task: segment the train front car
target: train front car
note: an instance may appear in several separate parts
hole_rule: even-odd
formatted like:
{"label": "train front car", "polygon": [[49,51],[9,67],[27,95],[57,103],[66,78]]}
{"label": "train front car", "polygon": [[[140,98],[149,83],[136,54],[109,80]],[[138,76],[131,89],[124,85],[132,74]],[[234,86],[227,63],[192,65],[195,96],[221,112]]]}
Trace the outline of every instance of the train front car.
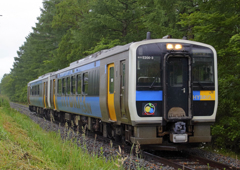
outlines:
{"label": "train front car", "polygon": [[143,145],[154,144],[160,144],[164,145],[175,144],[198,143],[211,141],[210,127],[215,121],[218,103],[217,64],[217,57],[215,49],[209,45],[192,41],[175,39],[162,39],[160,40],[150,40],[134,43],[130,46],[129,61],[130,68],[129,75],[129,99],[128,104],[132,122],[134,126],[134,134],[131,140],[134,143],[139,143]]}

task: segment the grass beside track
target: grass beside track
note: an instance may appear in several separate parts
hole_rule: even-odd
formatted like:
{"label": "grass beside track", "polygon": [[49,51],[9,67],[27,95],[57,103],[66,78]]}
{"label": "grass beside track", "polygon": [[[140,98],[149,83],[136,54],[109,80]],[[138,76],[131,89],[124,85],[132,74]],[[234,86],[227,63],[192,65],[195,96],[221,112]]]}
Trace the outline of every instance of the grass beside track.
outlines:
{"label": "grass beside track", "polygon": [[119,166],[117,160],[106,161],[103,157],[99,157],[93,154],[91,155],[85,152],[73,142],[69,141],[63,141],[60,136],[60,135],[54,132],[47,132],[40,128],[38,124],[34,123],[30,118],[25,115],[21,114],[15,110],[11,109],[8,102],[0,98],[0,165],[0,169],[68,169],[118,169],[123,167]]}

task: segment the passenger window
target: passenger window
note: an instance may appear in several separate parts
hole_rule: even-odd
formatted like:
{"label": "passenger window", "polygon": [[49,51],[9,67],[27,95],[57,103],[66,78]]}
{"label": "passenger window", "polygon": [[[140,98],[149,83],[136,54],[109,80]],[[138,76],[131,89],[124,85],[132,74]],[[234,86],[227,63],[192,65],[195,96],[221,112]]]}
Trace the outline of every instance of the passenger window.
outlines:
{"label": "passenger window", "polygon": [[60,94],[62,93],[62,79],[58,79],[58,89],[57,93]]}
{"label": "passenger window", "polygon": [[109,75],[110,73],[109,80],[109,92],[110,94],[114,93],[114,67],[110,67],[110,71]]}
{"label": "passenger window", "polygon": [[88,94],[88,73],[84,73],[83,76],[83,92],[84,94]]}
{"label": "passenger window", "polygon": [[67,77],[67,89],[66,90],[67,94],[70,94],[70,79],[71,78]]}
{"label": "passenger window", "polygon": [[65,94],[66,87],[65,80],[63,77],[62,82],[62,93]]}
{"label": "passenger window", "polygon": [[75,94],[75,76],[72,76],[71,79],[71,93],[74,94]]}
{"label": "passenger window", "polygon": [[77,94],[81,94],[81,75],[79,75],[81,74],[77,75]]}

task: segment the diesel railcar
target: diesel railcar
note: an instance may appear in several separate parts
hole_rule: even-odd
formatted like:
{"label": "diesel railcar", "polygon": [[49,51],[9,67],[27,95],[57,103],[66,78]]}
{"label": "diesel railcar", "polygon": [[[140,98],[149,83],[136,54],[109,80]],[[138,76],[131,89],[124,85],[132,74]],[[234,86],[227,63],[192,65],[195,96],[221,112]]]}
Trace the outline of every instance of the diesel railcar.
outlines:
{"label": "diesel railcar", "polygon": [[71,63],[69,67],[40,76],[39,78],[28,83],[28,95],[29,109],[45,116],[49,118],[69,123],[73,126],[86,126],[89,130],[101,132],[104,136],[131,143],[145,145],[180,145],[193,143],[210,142],[211,138],[210,127],[215,121],[218,103],[217,59],[217,55],[215,49],[211,46],[203,43],[180,39],[162,38],[164,39],[149,39],[120,46],[115,47],[107,50],[103,50]]}

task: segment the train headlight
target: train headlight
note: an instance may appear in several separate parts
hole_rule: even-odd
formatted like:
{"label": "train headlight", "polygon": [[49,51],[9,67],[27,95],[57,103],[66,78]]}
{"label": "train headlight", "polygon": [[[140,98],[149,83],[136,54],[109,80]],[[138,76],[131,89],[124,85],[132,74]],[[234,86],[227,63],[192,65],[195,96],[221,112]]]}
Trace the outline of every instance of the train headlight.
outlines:
{"label": "train headlight", "polygon": [[182,45],[180,44],[176,44],[175,47],[176,50],[178,50],[182,49]]}
{"label": "train headlight", "polygon": [[166,48],[169,50],[172,50],[173,48],[173,44],[167,44]]}

